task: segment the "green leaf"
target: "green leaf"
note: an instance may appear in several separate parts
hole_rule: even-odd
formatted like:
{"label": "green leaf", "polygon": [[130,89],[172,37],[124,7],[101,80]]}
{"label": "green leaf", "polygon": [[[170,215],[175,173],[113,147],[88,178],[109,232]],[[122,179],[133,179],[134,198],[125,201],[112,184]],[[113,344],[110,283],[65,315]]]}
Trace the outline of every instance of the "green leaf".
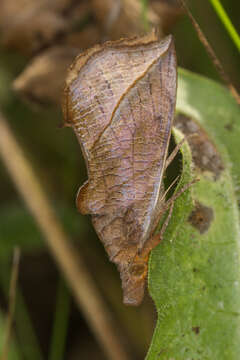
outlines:
{"label": "green leaf", "polygon": [[[157,307],[158,319],[150,348],[146,359],[177,360],[193,359],[198,360],[238,360],[240,351],[240,281],[239,220],[236,192],[234,188],[238,182],[240,168],[238,150],[238,144],[240,136],[239,109],[226,89],[214,82],[180,69],[177,105],[177,111],[191,118],[192,124],[196,124],[198,131],[193,157],[195,165],[195,175],[201,180],[178,199],[175,204],[172,218],[161,244],[152,252],[149,267],[149,291]],[[186,144],[182,149],[183,168],[180,187],[189,182],[191,175],[189,170],[192,162],[189,153],[189,149]],[[204,155],[205,150],[213,153],[208,167],[204,168]],[[179,140],[179,133],[175,133],[176,140]],[[203,139],[202,146],[198,144]]]}
{"label": "green leaf", "polygon": [[[240,165],[239,146],[240,124],[240,108],[239,106],[226,88],[211,80],[190,72],[183,69],[179,69],[177,105],[177,110],[194,118],[201,124],[220,149],[224,149],[221,155],[224,157],[225,151],[226,148],[228,157],[225,160],[230,168],[234,182],[238,187],[240,179]],[[231,162],[229,163],[229,157]]]}

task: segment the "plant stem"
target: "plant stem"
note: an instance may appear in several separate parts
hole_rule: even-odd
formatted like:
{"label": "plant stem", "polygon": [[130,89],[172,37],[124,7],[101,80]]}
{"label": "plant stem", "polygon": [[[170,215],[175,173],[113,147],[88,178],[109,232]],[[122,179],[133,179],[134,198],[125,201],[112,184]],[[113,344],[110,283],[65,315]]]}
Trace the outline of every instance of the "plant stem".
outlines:
{"label": "plant stem", "polygon": [[6,328],[5,335],[5,341],[3,346],[3,350],[1,358],[1,360],[7,360],[8,358],[9,346],[10,345],[12,326],[14,317],[16,298],[16,294],[17,282],[19,270],[20,255],[20,251],[18,247],[14,249],[13,259],[12,272],[10,281],[9,298],[9,308],[8,312]]}
{"label": "plant stem", "polygon": [[220,0],[210,0],[211,3],[228,33],[236,47],[240,52],[240,37],[237,32],[229,17],[226,12],[221,3]]}

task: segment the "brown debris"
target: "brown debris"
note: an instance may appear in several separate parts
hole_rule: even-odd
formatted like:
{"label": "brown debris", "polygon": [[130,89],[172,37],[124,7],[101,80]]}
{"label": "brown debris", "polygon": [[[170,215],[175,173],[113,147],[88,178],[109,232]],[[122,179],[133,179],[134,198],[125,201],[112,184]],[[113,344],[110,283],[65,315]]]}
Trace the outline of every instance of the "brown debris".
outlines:
{"label": "brown debris", "polygon": [[24,54],[28,55],[33,53],[52,42],[60,34],[67,30],[67,22],[58,10],[50,5],[51,1],[41,0],[37,1],[33,0],[22,0],[18,1],[14,0],[2,0],[0,7],[0,19],[1,41],[5,47],[17,50]]}
{"label": "brown debris", "polygon": [[25,69],[15,80],[13,84],[14,90],[18,92],[27,100],[39,104],[46,104],[53,103],[60,104],[61,94],[64,81],[64,74],[66,74],[68,66],[69,66],[78,52],[78,50],[64,46],[62,47],[55,47],[43,52],[39,56],[35,57]]}
{"label": "brown debris", "polygon": [[183,10],[178,0],[151,0],[149,2],[153,12],[157,14],[159,18],[159,23],[161,28],[164,33],[168,33],[170,30],[175,24],[179,17],[183,14]]}
{"label": "brown debris", "polygon": [[[113,40],[125,36],[131,36],[135,34],[137,35],[145,32],[146,31],[144,22],[142,18],[142,3],[138,0],[92,0],[92,8],[99,23],[106,37]],[[164,33],[167,33],[174,24],[180,15],[183,13],[181,7],[177,1],[173,0],[149,0],[147,8],[147,19],[149,27],[150,28],[154,27],[158,29],[160,35],[163,36]]]}
{"label": "brown debris", "polygon": [[220,155],[214,145],[209,138],[207,134],[201,126],[193,119],[187,116],[182,114],[178,114],[175,118],[174,125],[179,129],[186,135],[193,135],[186,138],[191,148],[192,153],[193,161],[196,167],[203,171],[207,171],[213,173],[216,181],[224,168]]}
{"label": "brown debris", "polygon": [[78,53],[82,50],[84,50],[90,47],[95,45],[95,44],[100,42],[100,35],[99,28],[94,24],[90,24],[86,26],[85,26],[83,30],[79,31],[73,31],[66,34],[62,42],[67,46],[73,47],[77,49],[79,49]]}
{"label": "brown debris", "polygon": [[188,219],[192,226],[194,227],[202,234],[208,231],[212,221],[213,221],[214,215],[213,209],[204,205],[199,202],[197,202],[196,201],[194,210],[193,210]]}
{"label": "brown debris", "polygon": [[[49,46],[59,44],[64,36],[74,31],[75,25],[87,16],[90,10],[89,3],[83,0],[77,2],[74,0],[51,0],[53,1],[41,0],[37,1],[33,0],[2,0],[0,4],[0,29],[1,31],[0,42],[8,48],[17,50],[25,55],[32,55]],[[78,48],[81,49],[81,40],[78,45]]]}
{"label": "brown debris", "polygon": [[227,123],[224,127],[225,129],[231,132],[234,130],[235,123],[233,122],[229,122],[231,123]]}
{"label": "brown debris", "polygon": [[[16,50],[26,56],[35,57],[18,78],[14,85],[20,94],[31,102],[46,105],[52,103],[59,103],[59,98],[60,89],[57,85],[60,78],[65,78],[65,67],[61,66],[64,72],[60,73],[61,65],[56,64],[56,71],[55,75],[57,79],[53,81],[53,86],[46,84],[46,94],[43,90],[46,77],[45,73],[37,67],[37,75],[33,74],[32,64],[39,63],[39,55],[45,57],[45,52],[52,47],[62,47],[78,49],[78,53],[101,42],[107,38],[113,40],[125,37],[137,36],[146,32],[142,11],[142,5],[139,0],[57,0],[48,1],[44,0],[1,0],[0,5],[0,44],[9,49]],[[147,9],[147,18],[149,29],[156,28],[160,37],[165,31],[169,31],[179,14],[179,6],[176,0],[150,0]],[[53,80],[55,70],[53,68],[51,77]],[[32,82],[35,89],[31,90]]]}
{"label": "brown debris", "polygon": [[[141,15],[142,11],[142,7],[141,3],[137,0],[104,0],[100,1],[96,0],[91,0],[92,8],[100,26],[105,37],[109,39],[114,40],[118,39],[122,37],[126,37],[141,34],[145,32],[144,24]],[[149,6],[147,16],[150,26],[151,27],[158,27],[159,23],[159,19],[157,15],[153,11]],[[162,34],[161,29],[159,29],[160,34]]]}
{"label": "brown debris", "polygon": [[194,326],[196,327],[192,327],[192,331],[195,332],[195,333],[197,336],[200,332],[200,327],[198,326]]}

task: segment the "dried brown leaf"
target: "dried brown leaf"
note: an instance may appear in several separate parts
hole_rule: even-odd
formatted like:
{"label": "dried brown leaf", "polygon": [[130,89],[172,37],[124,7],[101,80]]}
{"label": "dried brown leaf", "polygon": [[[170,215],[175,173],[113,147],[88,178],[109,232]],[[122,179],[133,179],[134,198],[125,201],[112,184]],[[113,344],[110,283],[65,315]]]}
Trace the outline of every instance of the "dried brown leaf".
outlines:
{"label": "dried brown leaf", "polygon": [[0,19],[1,41],[3,45],[17,50],[26,55],[31,55],[48,46],[55,45],[66,34],[71,32],[76,22],[81,20],[89,12],[89,4],[84,1],[77,2],[73,0],[51,0],[53,1],[41,0],[37,1],[33,0],[2,0],[0,3]]}
{"label": "dried brown leaf", "polygon": [[91,24],[87,26],[83,29],[83,30],[75,32],[71,32],[67,34],[64,38],[64,44],[73,47],[83,50],[95,45],[95,44],[100,42],[100,33],[99,29],[96,25],[92,24]]}
{"label": "dried brown leaf", "polygon": [[54,103],[59,104],[60,102],[62,88],[67,69],[79,50],[69,47],[64,46],[54,47],[41,53],[41,55],[35,57],[24,70],[15,80],[12,87],[23,96],[26,100],[40,104],[45,104]]}
{"label": "dried brown leaf", "polygon": [[[104,0],[100,1],[96,0],[91,0],[92,6],[92,11],[94,11],[96,17],[102,29],[104,35],[113,40],[129,36],[138,35],[145,32],[145,25],[142,18],[142,6],[140,1],[136,0]],[[147,13],[147,18],[151,27],[158,28],[160,34],[162,34],[161,29],[159,26],[159,18],[157,14],[149,6]]]}
{"label": "dried brown leaf", "polygon": [[23,10],[19,13],[12,14],[12,16],[8,17],[3,21],[1,23],[1,41],[6,47],[15,49],[26,55],[31,54],[51,43],[60,34],[66,31],[68,25],[65,19],[60,15],[46,9],[42,9],[37,6],[34,8],[28,9],[24,12]]}
{"label": "dried brown leaf", "polygon": [[149,3],[154,13],[158,15],[161,29],[165,33],[169,32],[174,25],[178,19],[183,13],[183,11],[180,5],[178,0],[163,0],[159,1],[153,0],[149,2]]}

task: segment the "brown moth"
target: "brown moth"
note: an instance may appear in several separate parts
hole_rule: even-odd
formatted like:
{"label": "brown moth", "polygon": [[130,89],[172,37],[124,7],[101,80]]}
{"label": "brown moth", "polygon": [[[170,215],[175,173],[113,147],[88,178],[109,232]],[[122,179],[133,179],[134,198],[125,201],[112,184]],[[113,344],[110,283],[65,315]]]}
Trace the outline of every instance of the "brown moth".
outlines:
{"label": "brown moth", "polygon": [[149,253],[159,242],[161,238],[153,235],[160,218],[166,209],[162,179],[165,168],[171,129],[175,108],[177,79],[175,50],[172,35],[159,42],[154,32],[142,38],[126,39],[97,45],[78,56],[69,70],[64,91],[63,108],[66,125],[72,126],[78,138],[87,165],[88,180],[79,190],[77,197],[77,207],[82,214],[91,214],[94,227],[110,258],[118,267],[121,277],[125,304],[137,305],[142,301],[148,266]]}

